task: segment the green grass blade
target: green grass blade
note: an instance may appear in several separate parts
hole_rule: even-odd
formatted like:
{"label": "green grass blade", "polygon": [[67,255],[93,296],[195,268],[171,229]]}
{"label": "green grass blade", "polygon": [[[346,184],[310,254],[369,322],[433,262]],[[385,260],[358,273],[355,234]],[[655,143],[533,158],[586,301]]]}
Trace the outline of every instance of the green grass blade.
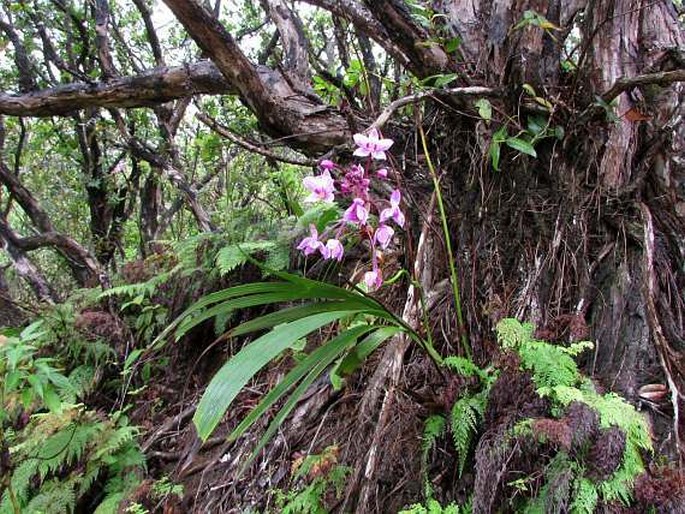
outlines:
{"label": "green grass blade", "polygon": [[238,438],[248,429],[272,406],[323,359],[327,359],[332,351],[340,353],[355,340],[368,332],[377,328],[367,325],[353,328],[341,334],[335,338],[319,347],[312,352],[285,376],[281,382],[264,396],[259,403],[241,422],[229,436],[229,440],[234,440]]}
{"label": "green grass blade", "polygon": [[318,329],[349,314],[343,311],[337,311],[318,314],[283,325],[262,336],[243,348],[226,363],[222,367],[214,376],[207,387],[199,403],[193,420],[198,432],[199,437],[205,442],[220,421],[228,408],[240,391],[257,372],[297,340]]}

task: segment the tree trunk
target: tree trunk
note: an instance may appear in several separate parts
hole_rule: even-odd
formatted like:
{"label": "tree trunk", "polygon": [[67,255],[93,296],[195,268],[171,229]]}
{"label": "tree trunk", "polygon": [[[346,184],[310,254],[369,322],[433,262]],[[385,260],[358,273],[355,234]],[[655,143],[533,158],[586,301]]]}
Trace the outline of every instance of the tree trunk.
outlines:
{"label": "tree trunk", "polygon": [[56,250],[65,260],[78,284],[82,286],[87,285],[94,285],[108,282],[106,275],[90,252],[73,239],[55,231],[48,215],[33,195],[11,172],[0,160],[0,181],[28,216],[38,231],[40,235],[19,239],[15,242],[25,251],[47,246],[54,246]]}
{"label": "tree trunk", "polygon": [[[551,122],[563,124],[566,136],[561,142],[546,138],[537,145],[537,161],[508,150],[500,173],[482,173],[481,164],[468,156],[485,152],[475,136],[465,142],[433,140],[433,149],[445,165],[455,192],[453,213],[457,247],[462,249],[459,262],[463,283],[472,285],[464,290],[471,341],[486,341],[493,322],[505,314],[535,321],[541,334],[553,340],[590,338],[598,344],[587,368],[605,386],[638,403],[640,387],[653,381],[673,382],[681,394],[685,389],[683,300],[680,294],[685,283],[682,235],[685,231],[683,184],[685,170],[680,156],[685,149],[685,131],[680,121],[684,115],[682,85],[630,88],[619,95],[613,122],[607,119],[606,112],[592,105],[593,95],[607,91],[622,77],[669,70],[683,63],[674,62],[674,50],[683,47],[683,31],[671,2],[601,1],[587,3],[578,76],[570,84],[550,62],[559,62],[559,49],[540,28],[509,29],[517,19],[516,3],[494,2],[486,34],[500,34],[495,48],[491,37],[469,38],[464,53],[473,57],[490,54],[500,66],[486,66],[490,73],[503,69],[498,81],[514,85],[526,82],[547,93],[552,104],[559,100]],[[537,2],[535,8],[554,24],[569,23],[569,3]],[[451,21],[473,30],[474,25],[454,15],[465,7],[462,2],[450,2]],[[477,134],[480,127],[465,127],[462,120],[453,127],[452,134]],[[653,219],[654,242],[651,251],[645,241],[649,219]],[[673,390],[675,420],[682,404]],[[674,444],[683,428],[671,426]],[[501,105],[508,112],[517,112],[517,105]],[[476,9],[474,19],[482,20],[484,9]],[[480,346],[481,359],[488,360],[486,347]],[[472,42],[480,39],[485,45],[479,51]],[[565,112],[563,105],[576,105],[576,111]],[[664,430],[661,417],[655,417],[658,429]]]}
{"label": "tree trunk", "polygon": [[140,200],[140,209],[139,220],[141,240],[141,253],[143,257],[147,257],[151,252],[151,245],[159,236],[159,230],[160,226],[159,221],[161,202],[161,188],[158,176],[158,171],[153,169],[148,173],[141,191]]}
{"label": "tree trunk", "polygon": [[[4,249],[9,257],[18,275],[23,278],[37,297],[39,301],[51,304],[55,302],[56,297],[52,289],[46,279],[29,259],[26,254],[17,243],[18,239],[5,220],[0,220],[0,240]],[[4,270],[1,283],[5,286],[4,274]],[[3,294],[7,292],[6,286],[2,291]],[[18,319],[16,325],[20,324]],[[2,302],[7,303],[3,298]]]}

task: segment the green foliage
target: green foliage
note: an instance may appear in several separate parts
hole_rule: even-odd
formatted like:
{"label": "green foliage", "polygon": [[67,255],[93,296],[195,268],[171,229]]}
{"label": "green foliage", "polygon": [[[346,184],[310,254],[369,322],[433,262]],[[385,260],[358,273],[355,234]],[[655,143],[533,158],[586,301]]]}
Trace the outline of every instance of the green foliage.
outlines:
{"label": "green foliage", "polygon": [[572,386],[578,382],[580,378],[576,363],[571,356],[577,354],[584,349],[592,347],[590,342],[577,343],[568,348],[552,345],[543,341],[536,341],[533,336],[534,326],[529,323],[520,323],[514,319],[504,319],[496,326],[497,334],[501,347],[513,350],[521,357],[522,367],[530,372],[540,394],[544,395],[553,388],[559,386]]}
{"label": "green foliage", "polygon": [[[149,494],[150,499],[162,503],[170,496],[176,496],[178,499],[182,499],[184,489],[183,485],[173,483],[166,475],[152,483]],[[137,502],[133,502],[126,507],[125,514],[148,514],[151,512],[145,506]],[[119,495],[110,495],[114,499],[112,503],[112,507],[108,506],[103,507],[102,503],[99,508],[116,509],[125,495],[121,494]],[[119,498],[117,502],[117,497]]]}
{"label": "green foliage", "polygon": [[84,399],[97,383],[97,370],[109,357],[111,350],[107,345],[93,341],[93,349],[84,349],[84,341],[74,328],[73,306],[66,303],[47,311],[45,315],[21,331],[5,329],[0,346],[0,403],[1,445],[8,446],[11,469],[0,500],[0,512],[15,512],[17,507],[23,512],[65,513],[73,511],[79,499],[91,493],[96,481],[106,484],[107,491],[122,492],[132,484],[133,471],[142,469],[144,461],[136,442],[137,430],[128,425],[124,416],[106,418],[75,402]]}
{"label": "green foliage", "polygon": [[[93,412],[74,406],[64,410],[60,415],[54,413],[35,415],[28,426],[14,436],[10,452],[14,470],[9,480],[10,487],[23,511],[32,512],[58,513],[73,512],[78,499],[90,492],[96,480],[103,481],[108,495],[122,493],[136,484],[135,472],[144,466],[144,458],[136,443],[137,429],[127,425],[125,417],[105,419]],[[0,500],[0,512],[13,512],[9,491],[5,491]]]}
{"label": "green foliage", "polygon": [[527,10],[523,13],[522,20],[515,25],[511,30],[518,30],[522,28],[531,26],[540,28],[549,33],[551,31],[560,31],[560,28],[549,21],[543,15],[531,10]]}
{"label": "green foliage", "polygon": [[583,477],[578,477],[574,483],[574,498],[571,507],[571,512],[575,514],[593,514],[596,510],[599,497],[597,489],[594,483],[588,479]]}
{"label": "green foliage", "polygon": [[278,271],[283,271],[288,267],[290,260],[290,251],[288,243],[268,240],[263,241],[254,241],[230,245],[223,248],[217,253],[216,260],[216,264],[221,274],[224,275],[233,271],[240,266],[244,265],[248,261],[250,257],[261,253],[265,253],[265,260],[264,264],[266,268]]}
{"label": "green foliage", "polygon": [[483,421],[491,386],[494,382],[497,375],[493,370],[483,370],[469,359],[458,356],[450,356],[443,359],[442,364],[455,373],[464,377],[478,377],[479,388],[474,391],[467,391],[454,402],[449,417],[449,425],[447,419],[440,415],[431,416],[425,421],[422,448],[422,466],[424,470],[424,493],[427,499],[432,499],[432,488],[430,480],[426,472],[429,456],[438,438],[442,437],[448,425],[450,430],[458,461],[458,477],[462,475],[468,458]]}
{"label": "green foliage", "polygon": [[277,490],[275,496],[276,505],[280,514],[326,514],[330,511],[325,506],[326,495],[331,495],[336,499],[340,498],[344,490],[346,480],[352,469],[337,463],[338,446],[329,446],[321,454],[308,456],[294,464],[297,468],[293,479],[303,481],[305,485],[297,487],[285,492]]}
{"label": "green foliage", "polygon": [[[347,362],[367,355],[394,332],[388,331],[388,327],[404,331],[418,342],[423,343],[419,336],[372,298],[339,287],[281,272],[270,270],[280,281],[245,284],[207,295],[188,309],[157,338],[158,347],[173,331],[178,339],[202,322],[243,308],[290,302],[307,302],[255,318],[232,329],[228,334],[233,337],[264,330],[269,331],[245,346],[226,363],[212,379],[201,399],[193,419],[200,438],[207,440],[239,393],[258,372],[288,349],[299,344],[301,339],[314,334],[324,326],[336,323],[342,329],[338,335],[315,349],[299,361],[277,386],[272,389],[230,435],[228,439],[237,439],[274,405],[289,395],[259,441],[250,459],[267,443],[310,385],[335,361],[346,362],[345,355],[354,354]],[[380,330],[384,330],[369,347],[364,337]],[[366,343],[359,349],[360,341]]]}
{"label": "green foliage", "polygon": [[465,465],[476,435],[484,417],[489,392],[489,388],[485,388],[477,394],[465,396],[456,401],[452,408],[450,419],[450,426],[453,438],[454,445],[458,456],[458,476],[462,475]]}
{"label": "green foliage", "polygon": [[460,509],[458,505],[452,503],[444,507],[437,501],[433,499],[429,499],[425,505],[415,504],[406,509],[399,512],[399,514],[459,514],[469,512],[465,509]]}
{"label": "green foliage", "polygon": [[[552,402],[552,413],[559,417],[563,415],[565,408],[572,402],[579,402],[588,406],[598,413],[601,428],[619,427],[626,436],[625,448],[620,466],[607,480],[595,481],[587,477],[583,454],[577,455],[572,459],[563,452],[559,452],[548,466],[549,478],[546,474],[546,484],[537,497],[529,503],[528,512],[539,512],[545,502],[550,501],[548,486],[554,481],[554,472],[572,472],[573,486],[567,494],[571,496],[572,512],[593,512],[599,500],[608,503],[618,501],[628,506],[632,497],[632,488],[635,478],[645,470],[642,453],[652,451],[649,428],[643,415],[615,393],[597,394],[591,381],[582,377],[572,357],[593,346],[588,342],[579,342],[566,347],[554,345],[533,339],[534,325],[527,323],[521,323],[513,319],[504,319],[496,327],[499,342],[503,348],[516,351],[521,359],[522,368],[530,372],[539,395],[549,397]],[[531,428],[530,419],[516,425],[512,433],[521,435]]]}
{"label": "green foliage", "polygon": [[424,495],[428,498],[433,496],[432,486],[427,471],[429,456],[437,441],[445,432],[447,426],[446,417],[439,415],[432,415],[426,419],[424,426],[422,446],[422,456],[421,460],[422,464],[424,484]]}
{"label": "green foliage", "polygon": [[30,412],[44,407],[56,413],[62,412],[63,402],[75,402],[77,398],[85,393],[81,371],[75,375],[76,381],[72,382],[56,367],[58,363],[56,358],[42,356],[46,333],[43,329],[43,320],[38,320],[19,332],[6,329],[0,349],[0,377],[2,377],[2,388],[0,392],[0,425],[22,411]]}

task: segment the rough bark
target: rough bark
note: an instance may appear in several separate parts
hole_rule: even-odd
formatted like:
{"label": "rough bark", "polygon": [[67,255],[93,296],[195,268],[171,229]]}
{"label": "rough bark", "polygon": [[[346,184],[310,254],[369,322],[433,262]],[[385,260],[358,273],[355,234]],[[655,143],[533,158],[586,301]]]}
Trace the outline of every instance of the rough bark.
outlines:
{"label": "rough bark", "polygon": [[284,0],[262,0],[267,12],[272,20],[277,26],[284,49],[284,66],[292,82],[302,89],[307,88],[310,78],[309,62],[308,64],[309,45],[304,33],[304,28],[300,19],[287,5]]}
{"label": "rough bark", "polygon": [[[45,278],[31,261],[26,254],[25,249],[20,246],[18,237],[11,229],[5,219],[0,219],[0,240],[18,275],[24,279],[36,296],[39,301],[51,304],[55,302],[56,298],[54,292]],[[6,289],[1,292],[6,292]]]}
{"label": "rough bark", "polygon": [[[31,239],[37,242],[40,237],[40,244],[33,243],[23,249],[54,245],[59,254],[64,257],[76,280],[81,285],[93,285],[107,281],[106,275],[90,252],[73,239],[55,231],[49,216],[31,193],[10,171],[4,163],[0,161],[0,181],[29,217],[41,235],[35,236]],[[18,240],[16,244],[21,247],[22,241]]]}
{"label": "rough bark", "polygon": [[245,56],[222,24],[195,0],[165,0],[165,2],[201,49],[208,55],[221,71],[227,81],[239,91],[241,97],[256,114],[265,131],[275,138],[286,137],[293,144],[310,153],[315,153],[325,151],[338,144],[344,143],[350,135],[346,120],[338,113],[310,95],[304,95],[274,73],[262,78],[256,68]]}

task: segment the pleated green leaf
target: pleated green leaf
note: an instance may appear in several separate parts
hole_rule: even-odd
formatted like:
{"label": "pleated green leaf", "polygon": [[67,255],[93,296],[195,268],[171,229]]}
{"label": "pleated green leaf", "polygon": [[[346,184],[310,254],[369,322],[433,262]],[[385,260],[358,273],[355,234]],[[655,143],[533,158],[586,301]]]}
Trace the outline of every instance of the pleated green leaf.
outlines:
{"label": "pleated green leaf", "polygon": [[274,418],[254,449],[248,461],[242,466],[244,470],[259,452],[271,439],[285,419],[296,406],[302,396],[314,382],[339,356],[343,352],[360,337],[374,328],[368,325],[355,327],[344,332],[319,348],[308,357],[310,370],[291,394],[284,405]]}
{"label": "pleated green leaf", "polygon": [[330,355],[335,353],[336,357],[344,351],[360,337],[366,333],[377,329],[377,326],[363,325],[348,330],[313,351],[285,376],[281,382],[262,398],[258,405],[245,417],[229,436],[229,440],[234,440],[241,436],[248,429],[272,406],[279,400],[298,382],[309,373],[323,360],[327,360]]}
{"label": "pleated green leaf", "polygon": [[349,316],[349,311],[337,311],[318,314],[275,327],[273,330],[257,339],[243,348],[226,363],[211,380],[197,407],[193,420],[201,440],[206,441],[221,420],[226,411],[237,395],[253,376],[257,373],[268,363],[299,339],[320,328],[332,322]]}

